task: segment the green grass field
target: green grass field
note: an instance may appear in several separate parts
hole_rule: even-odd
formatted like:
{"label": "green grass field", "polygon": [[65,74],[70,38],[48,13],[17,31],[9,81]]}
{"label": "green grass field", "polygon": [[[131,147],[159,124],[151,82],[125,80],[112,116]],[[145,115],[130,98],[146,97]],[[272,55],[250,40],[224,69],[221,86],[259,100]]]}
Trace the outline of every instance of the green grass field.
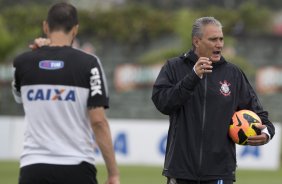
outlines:
{"label": "green grass field", "polygon": [[[121,184],[165,184],[165,178],[161,174],[161,167],[132,166],[120,166],[121,178]],[[238,170],[237,173],[237,180],[236,184],[282,184],[282,169],[276,171],[264,171],[258,170],[260,171]],[[18,176],[18,162],[12,161],[0,161],[0,184],[16,184]],[[98,179],[100,184],[103,184],[106,178],[106,171],[104,165],[97,165],[98,173]]]}

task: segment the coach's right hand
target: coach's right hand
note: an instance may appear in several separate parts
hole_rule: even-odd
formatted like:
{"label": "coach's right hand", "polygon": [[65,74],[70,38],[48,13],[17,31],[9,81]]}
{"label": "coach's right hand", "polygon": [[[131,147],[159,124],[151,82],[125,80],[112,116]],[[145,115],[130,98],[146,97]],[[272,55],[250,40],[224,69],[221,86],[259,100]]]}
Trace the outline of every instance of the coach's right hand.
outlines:
{"label": "coach's right hand", "polygon": [[206,57],[200,57],[194,66],[194,70],[197,75],[201,78],[202,78],[204,73],[211,73],[212,71],[212,61],[210,61],[210,59]]}

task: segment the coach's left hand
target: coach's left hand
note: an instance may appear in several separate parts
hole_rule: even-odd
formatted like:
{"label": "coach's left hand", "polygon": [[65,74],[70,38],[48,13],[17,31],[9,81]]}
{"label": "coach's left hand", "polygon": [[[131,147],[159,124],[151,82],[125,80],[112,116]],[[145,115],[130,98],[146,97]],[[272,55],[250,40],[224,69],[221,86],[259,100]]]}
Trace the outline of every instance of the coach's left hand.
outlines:
{"label": "coach's left hand", "polygon": [[[254,136],[250,136],[247,141],[248,143],[248,145],[254,146],[258,146],[263,145],[267,143],[269,139],[268,135],[266,133],[262,132],[260,135]],[[257,125],[255,126],[261,130],[265,129],[267,127],[264,125]]]}

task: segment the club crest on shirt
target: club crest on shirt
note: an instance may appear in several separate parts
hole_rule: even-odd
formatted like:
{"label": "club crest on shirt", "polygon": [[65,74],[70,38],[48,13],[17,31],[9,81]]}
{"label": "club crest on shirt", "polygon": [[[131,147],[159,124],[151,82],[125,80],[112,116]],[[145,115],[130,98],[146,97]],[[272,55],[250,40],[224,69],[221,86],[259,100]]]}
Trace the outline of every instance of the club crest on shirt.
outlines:
{"label": "club crest on shirt", "polygon": [[231,92],[229,86],[231,85],[228,81],[224,80],[222,83],[221,81],[219,82],[221,86],[220,89],[221,94],[225,96],[230,96]]}

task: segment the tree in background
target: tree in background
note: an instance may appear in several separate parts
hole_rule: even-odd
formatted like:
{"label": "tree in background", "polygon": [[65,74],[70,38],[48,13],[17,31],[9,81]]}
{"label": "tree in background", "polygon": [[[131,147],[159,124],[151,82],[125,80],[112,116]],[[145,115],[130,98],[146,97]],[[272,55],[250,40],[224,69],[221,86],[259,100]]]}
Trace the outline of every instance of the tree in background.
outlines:
{"label": "tree in background", "polygon": [[254,4],[255,4],[266,7],[270,9],[278,10],[282,8],[282,1],[280,0],[247,0],[249,1],[241,0],[200,0],[202,1],[196,0],[153,0],[155,1],[149,0],[141,0],[143,1],[137,0],[127,0],[128,3],[147,4],[156,8],[169,9],[190,8],[197,9],[201,8],[205,8],[209,6],[215,6],[223,8],[234,9],[238,8],[238,7],[247,2]]}
{"label": "tree in background", "polygon": [[[218,6],[210,6],[198,9],[194,9],[181,6],[186,5],[185,2],[192,6],[199,7],[201,6],[194,1],[171,1],[167,0],[163,1],[144,1],[145,3],[160,7],[165,5],[170,6],[172,2],[177,2],[174,10],[155,8],[151,6],[131,3],[135,0],[128,0],[129,3],[109,10],[89,9],[81,9],[79,18],[81,24],[79,37],[88,41],[95,42],[102,46],[106,43],[115,43],[132,49],[147,45],[155,41],[164,37],[176,36],[180,41],[179,47],[161,48],[143,54],[140,58],[132,62],[155,63],[187,51],[191,46],[191,33],[188,31],[196,18],[202,16],[213,16],[222,21],[226,38],[226,44],[232,46],[236,44],[234,37],[246,34],[268,34],[271,15],[268,9],[251,2],[242,3],[238,1],[237,9],[225,9]],[[50,0],[42,2],[25,0],[15,1],[0,0],[1,9],[0,16],[0,31],[1,35],[0,50],[0,62],[4,60],[18,50],[27,49],[27,42],[31,42],[35,37],[42,36],[41,26],[47,7],[55,1]],[[223,2],[224,1],[211,1],[215,4]],[[228,1],[229,4],[234,1]]]}

